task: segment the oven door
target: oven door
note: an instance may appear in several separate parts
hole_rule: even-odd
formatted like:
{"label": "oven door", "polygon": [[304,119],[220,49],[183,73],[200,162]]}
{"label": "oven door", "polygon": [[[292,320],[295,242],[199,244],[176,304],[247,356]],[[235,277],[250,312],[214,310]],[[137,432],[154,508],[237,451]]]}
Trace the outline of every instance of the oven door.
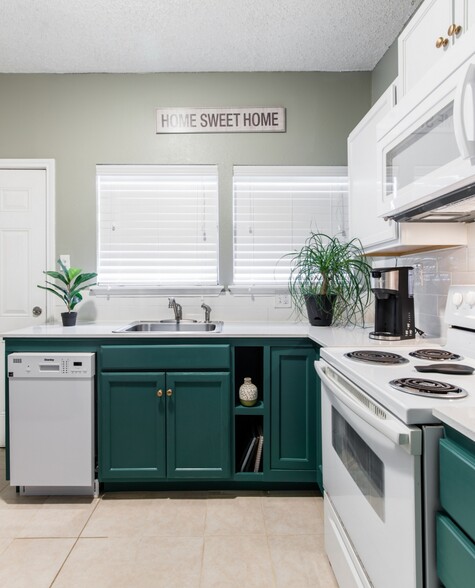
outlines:
{"label": "oven door", "polygon": [[[354,583],[343,582],[345,586],[373,586],[377,588],[418,588],[422,587],[421,496],[421,430],[403,424],[345,377],[322,360],[315,363],[322,383],[323,485],[339,520],[337,525],[344,536],[337,543],[350,546],[355,551],[346,558],[361,563],[366,577],[354,578]],[[340,562],[342,553],[335,555],[334,562]],[[328,552],[329,559],[333,560],[332,553]],[[334,570],[338,580],[338,569]]]}

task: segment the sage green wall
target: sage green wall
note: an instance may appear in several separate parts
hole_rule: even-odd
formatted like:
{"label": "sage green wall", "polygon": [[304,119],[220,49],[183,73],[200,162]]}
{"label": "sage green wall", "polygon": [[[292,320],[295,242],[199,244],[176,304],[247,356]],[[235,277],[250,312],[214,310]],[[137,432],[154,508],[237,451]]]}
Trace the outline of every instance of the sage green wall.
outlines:
{"label": "sage green wall", "polygon": [[395,79],[398,75],[398,43],[396,39],[383,56],[372,71],[371,78],[371,104],[374,104],[378,99]]}
{"label": "sage green wall", "polygon": [[[233,164],[278,165],[347,165],[347,136],[369,108],[371,100],[371,76],[370,72],[334,73],[298,73],[131,74],[86,74],[82,75],[0,74],[0,158],[52,158],[56,160],[57,180],[57,204],[56,253],[70,253],[73,264],[91,270],[95,267],[96,239],[95,164],[100,163],[218,163],[220,176],[220,221],[223,231],[221,235],[220,268],[223,283],[229,283],[232,242],[232,220],[231,183]],[[155,135],[155,110],[157,106],[282,106],[287,108],[287,133],[246,134]]]}

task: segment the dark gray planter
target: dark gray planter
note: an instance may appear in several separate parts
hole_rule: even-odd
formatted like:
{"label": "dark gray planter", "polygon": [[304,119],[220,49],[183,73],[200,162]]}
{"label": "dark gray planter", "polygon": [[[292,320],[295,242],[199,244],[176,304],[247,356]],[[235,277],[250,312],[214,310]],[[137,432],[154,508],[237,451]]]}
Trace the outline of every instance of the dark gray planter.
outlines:
{"label": "dark gray planter", "polygon": [[314,326],[331,326],[333,319],[333,304],[336,298],[336,295],[316,295],[314,296],[305,296],[306,305],[308,318],[311,325]]}
{"label": "dark gray planter", "polygon": [[77,316],[77,312],[63,312],[62,314],[61,312],[62,322],[63,326],[75,326],[76,324]]}

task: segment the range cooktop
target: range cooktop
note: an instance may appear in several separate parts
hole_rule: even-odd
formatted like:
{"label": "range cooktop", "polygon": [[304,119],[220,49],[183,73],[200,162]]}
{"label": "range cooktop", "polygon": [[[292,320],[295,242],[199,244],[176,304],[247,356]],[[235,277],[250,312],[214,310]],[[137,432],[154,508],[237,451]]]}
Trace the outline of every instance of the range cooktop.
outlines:
{"label": "range cooktop", "polygon": [[[432,408],[450,404],[475,406],[475,366],[475,358],[471,358],[457,350],[434,346],[430,348],[406,346],[391,344],[375,349],[370,347],[357,349],[351,348],[322,348],[320,353],[322,358],[338,370],[344,377],[353,382],[380,404],[407,424],[427,424],[439,422],[432,414]],[[422,349],[424,359],[417,359]],[[419,373],[418,367],[426,373]],[[440,373],[451,371],[454,373]]]}

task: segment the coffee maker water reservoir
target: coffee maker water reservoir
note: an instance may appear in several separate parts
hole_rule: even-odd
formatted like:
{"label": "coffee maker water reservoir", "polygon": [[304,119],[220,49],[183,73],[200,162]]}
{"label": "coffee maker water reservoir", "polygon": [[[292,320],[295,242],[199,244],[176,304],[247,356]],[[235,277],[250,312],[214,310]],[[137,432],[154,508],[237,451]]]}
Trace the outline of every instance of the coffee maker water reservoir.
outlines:
{"label": "coffee maker water reservoir", "polygon": [[413,267],[374,268],[371,272],[371,288],[375,297],[375,330],[369,334],[370,338],[391,341],[415,338],[414,315],[413,280]]}

